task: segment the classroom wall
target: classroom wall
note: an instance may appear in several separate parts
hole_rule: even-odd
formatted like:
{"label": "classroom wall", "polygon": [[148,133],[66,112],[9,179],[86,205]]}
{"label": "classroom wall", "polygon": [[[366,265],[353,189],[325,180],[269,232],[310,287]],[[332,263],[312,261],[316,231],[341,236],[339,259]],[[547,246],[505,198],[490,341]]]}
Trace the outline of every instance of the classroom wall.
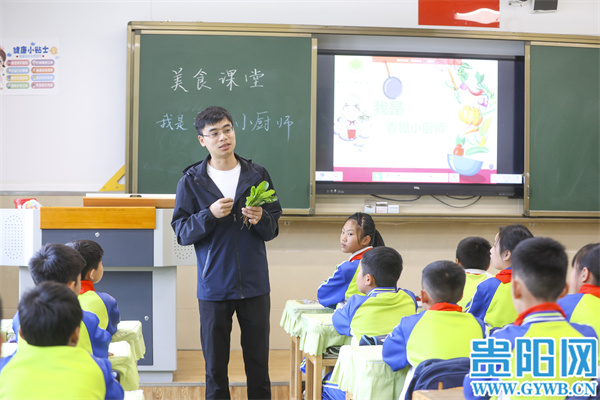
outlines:
{"label": "classroom wall", "polygon": [[[0,155],[0,194],[12,191],[87,192],[99,190],[125,163],[126,35],[128,21],[200,21],[204,22],[394,27],[432,29],[440,27],[418,27],[418,0],[384,1],[297,1],[289,0],[267,1],[242,0],[204,1],[147,0],[125,1],[104,0],[90,1],[62,1],[0,0],[0,41],[15,38],[34,40],[38,38],[56,38],[59,44],[60,66],[60,93],[53,95],[0,95]],[[490,31],[582,35],[600,35],[600,2],[585,0],[560,0],[558,12],[533,15],[528,7],[510,6],[508,0],[500,0],[500,28],[475,28]]]}
{"label": "classroom wall", "polygon": [[[394,27],[436,29],[417,25],[418,0],[380,1],[256,1],[252,0],[190,1],[159,0],[153,1],[52,1],[0,0],[0,46],[5,38],[57,38],[60,46],[60,91],[57,95],[19,96],[0,95],[0,208],[13,208],[12,200],[16,197],[37,197],[45,206],[82,206],[82,193],[98,191],[125,163],[126,43],[128,21],[200,21],[205,22]],[[336,265],[347,257],[339,251],[339,232],[344,220],[340,217],[362,209],[364,199],[317,197],[317,209],[330,216],[326,220],[282,218],[280,237],[268,244],[272,291],[271,348],[287,349],[290,341],[278,324],[286,299],[314,298],[318,284],[332,273]],[[387,244],[400,250],[406,265],[399,285],[418,292],[420,271],[429,262],[439,259],[453,259],[456,243],[465,236],[480,234],[492,242],[498,226],[520,220],[522,202],[503,199],[485,199],[475,208],[457,211],[428,199],[425,204],[403,206],[403,214],[418,214],[418,219],[399,218],[377,224]],[[500,29],[476,28],[489,31],[600,36],[600,2],[585,0],[560,0],[558,13],[532,14],[527,7],[510,7],[507,0],[500,0]],[[199,349],[199,326],[195,288],[195,266],[180,266],[178,270],[177,343],[179,349]],[[571,257],[580,246],[600,239],[598,220],[549,220],[525,222],[535,234],[554,237],[565,244]],[[3,298],[5,316],[13,316],[18,302],[18,267],[0,266],[0,294]],[[509,215],[507,219],[475,219],[478,214]],[[237,348],[239,334],[236,329],[232,348]],[[427,215],[444,215],[444,218],[427,219]]]}
{"label": "classroom wall", "polygon": [[[421,270],[430,262],[443,259],[454,260],[456,246],[461,239],[468,236],[482,236],[492,243],[499,227],[513,223],[523,223],[537,236],[553,237],[565,245],[570,259],[580,247],[588,243],[600,241],[600,221],[596,219],[567,219],[561,218],[527,219],[517,216],[500,218],[465,216],[432,217],[422,216],[398,216],[394,217],[376,216],[376,225],[387,245],[393,247],[401,253],[404,263],[404,269],[398,285],[419,294]],[[345,217],[358,210],[347,207],[336,217],[332,215],[317,218],[283,217],[280,221],[280,235],[274,240],[267,243],[267,248],[270,270],[271,296],[271,349],[289,349],[289,337],[279,325],[285,302],[289,299],[316,299],[316,291],[320,283],[332,274],[338,264],[349,257],[340,251],[339,238]],[[177,348],[181,350],[200,350],[199,321],[196,293],[196,266],[178,266],[177,274]],[[18,267],[0,266],[0,293],[2,297],[5,317],[10,318],[16,311],[18,303]],[[38,196],[39,201],[48,206],[82,206],[81,196]],[[239,328],[234,323],[232,349],[239,349]],[[0,208],[11,208],[12,196],[0,196]]]}

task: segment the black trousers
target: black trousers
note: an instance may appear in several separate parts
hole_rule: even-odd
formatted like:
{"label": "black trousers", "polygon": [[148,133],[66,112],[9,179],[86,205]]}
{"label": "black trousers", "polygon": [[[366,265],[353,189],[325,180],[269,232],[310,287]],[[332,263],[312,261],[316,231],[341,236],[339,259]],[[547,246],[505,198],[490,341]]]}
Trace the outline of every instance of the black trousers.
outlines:
{"label": "black trousers", "polygon": [[247,389],[248,399],[262,400],[271,398],[271,391],[268,365],[269,353],[270,313],[270,294],[246,299],[219,301],[198,300],[200,314],[202,350],[205,358],[206,374],[206,399],[230,399],[228,372],[231,333],[234,311],[237,317],[241,332],[241,344],[247,381]]}

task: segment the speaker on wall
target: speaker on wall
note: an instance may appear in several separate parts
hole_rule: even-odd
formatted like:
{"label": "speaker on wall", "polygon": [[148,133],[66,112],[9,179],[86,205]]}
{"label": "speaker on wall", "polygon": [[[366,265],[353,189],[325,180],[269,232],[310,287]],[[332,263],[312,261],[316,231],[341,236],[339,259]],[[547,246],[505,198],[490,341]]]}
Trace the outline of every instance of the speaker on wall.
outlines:
{"label": "speaker on wall", "polygon": [[535,12],[553,12],[557,11],[558,4],[558,0],[531,0],[532,2],[532,11]]}

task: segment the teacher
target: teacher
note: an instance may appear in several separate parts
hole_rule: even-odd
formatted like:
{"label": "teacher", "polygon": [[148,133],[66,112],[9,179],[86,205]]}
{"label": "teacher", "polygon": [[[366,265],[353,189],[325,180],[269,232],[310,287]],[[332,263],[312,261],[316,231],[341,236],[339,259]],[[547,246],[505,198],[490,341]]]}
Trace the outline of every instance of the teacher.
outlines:
{"label": "teacher", "polygon": [[[206,374],[206,399],[230,399],[228,371],[233,314],[236,313],[241,332],[241,343],[246,374],[248,399],[271,399],[271,392],[268,366],[270,322],[270,287],[265,243],[279,235],[278,220],[282,213],[279,200],[259,207],[244,207],[251,188],[266,180],[272,190],[274,188],[269,175],[265,168],[235,154],[236,137],[232,117],[226,109],[211,105],[196,116],[195,124],[200,144],[210,152],[205,159],[186,168],[177,186],[174,214],[171,224],[180,245],[194,245],[197,259],[197,294],[200,316],[202,350],[205,358]],[[242,223],[245,216],[249,224]]]}

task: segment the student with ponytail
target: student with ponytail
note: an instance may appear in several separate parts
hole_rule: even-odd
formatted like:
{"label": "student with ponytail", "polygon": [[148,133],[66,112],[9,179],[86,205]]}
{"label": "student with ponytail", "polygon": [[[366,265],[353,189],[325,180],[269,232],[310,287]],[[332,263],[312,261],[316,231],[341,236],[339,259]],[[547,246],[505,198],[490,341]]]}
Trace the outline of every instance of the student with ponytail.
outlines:
{"label": "student with ponytail", "polygon": [[338,265],[333,275],[321,284],[318,289],[317,296],[319,303],[326,307],[335,308],[340,303],[344,303],[348,298],[354,294],[361,294],[356,283],[358,269],[360,261],[365,252],[375,247],[384,246],[385,244],[380,234],[375,227],[373,219],[369,214],[358,212],[349,217],[345,222],[341,232],[340,243],[342,252],[350,254],[349,259]]}

